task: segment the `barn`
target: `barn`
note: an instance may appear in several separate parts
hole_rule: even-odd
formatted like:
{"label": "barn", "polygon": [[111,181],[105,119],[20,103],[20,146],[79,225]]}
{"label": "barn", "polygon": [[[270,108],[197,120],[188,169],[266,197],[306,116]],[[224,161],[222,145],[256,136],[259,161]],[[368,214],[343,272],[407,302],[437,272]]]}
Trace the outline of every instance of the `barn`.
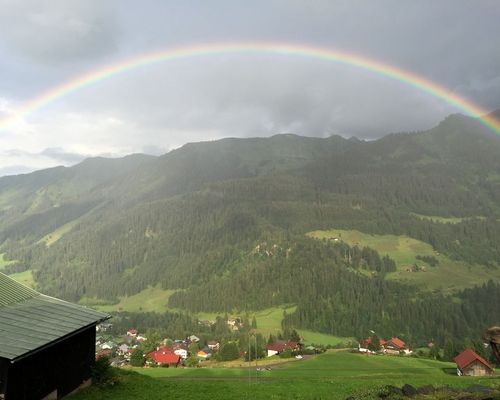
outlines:
{"label": "barn", "polygon": [[0,399],[11,400],[56,399],[68,394],[80,387],[90,384],[92,367],[95,361],[95,347],[96,325],[109,318],[109,316],[91,309],[41,294],[0,273]]}
{"label": "barn", "polygon": [[457,365],[457,374],[460,376],[464,375],[469,376],[482,376],[489,375],[493,374],[493,369],[489,363],[471,349],[467,349],[454,358],[454,360]]}

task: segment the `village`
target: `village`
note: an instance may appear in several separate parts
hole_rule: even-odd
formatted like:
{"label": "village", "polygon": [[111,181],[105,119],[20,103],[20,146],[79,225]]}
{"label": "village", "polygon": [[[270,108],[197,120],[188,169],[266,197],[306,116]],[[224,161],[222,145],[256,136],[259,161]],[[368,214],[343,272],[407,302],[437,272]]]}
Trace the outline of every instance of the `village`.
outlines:
{"label": "village", "polygon": [[[224,345],[231,349],[221,354],[222,341],[216,339],[204,340],[194,334],[182,339],[157,339],[149,340],[145,334],[141,334],[137,329],[131,328],[122,335],[113,339],[105,333],[113,325],[107,322],[96,326],[96,360],[106,357],[111,365],[117,367],[124,367],[129,366],[151,368],[160,367],[169,368],[193,368],[211,366],[210,362],[225,361],[240,359],[247,361],[251,361],[255,359],[282,358],[293,360],[301,360],[305,357],[325,352],[325,347],[311,345],[305,346],[302,337],[295,340],[275,340],[271,337],[265,345],[259,350],[255,347],[251,348],[249,352],[256,351],[257,355],[249,354],[247,350],[238,350],[238,346],[233,342],[229,342]],[[349,348],[344,350],[368,355],[408,357],[417,355],[411,347],[401,339],[396,336],[386,340],[372,336],[358,342],[357,348]],[[486,376],[494,374],[494,369],[486,360],[472,349],[467,348],[455,357],[456,371],[457,376]],[[226,321],[230,329],[237,332],[242,325],[240,318],[231,318]],[[427,345],[429,350],[428,354],[432,356],[435,345],[431,340]],[[421,349],[419,353],[421,357],[423,353]],[[248,367],[254,367],[249,362]]]}
{"label": "village", "polygon": [[[200,367],[210,365],[209,361],[230,361],[238,359],[249,361],[276,356],[283,358],[292,358],[299,360],[303,358],[302,354],[317,354],[325,350],[314,346],[304,346],[295,332],[294,340],[282,339],[270,337],[266,343],[262,343],[263,338],[251,332],[245,331],[239,335],[247,335],[250,349],[240,350],[235,340],[231,341],[224,341],[216,339],[207,340],[193,334],[181,339],[160,338],[156,335],[152,338],[134,328],[129,329],[118,336],[109,334],[112,323],[103,323],[96,326],[96,361],[105,356],[112,366],[121,367],[128,366],[152,368],[157,367]],[[243,326],[242,318],[228,318],[226,322],[228,329],[236,335]],[[203,321],[202,324],[208,325],[214,321]]]}

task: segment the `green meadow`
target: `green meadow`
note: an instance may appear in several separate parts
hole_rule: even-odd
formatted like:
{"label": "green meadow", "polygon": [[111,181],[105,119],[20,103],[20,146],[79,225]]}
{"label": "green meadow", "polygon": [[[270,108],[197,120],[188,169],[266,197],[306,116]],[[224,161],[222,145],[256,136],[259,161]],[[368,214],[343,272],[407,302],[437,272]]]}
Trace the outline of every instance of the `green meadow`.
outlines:
{"label": "green meadow", "polygon": [[13,279],[29,287],[34,288],[35,284],[31,269],[23,272],[11,274],[9,276]]}
{"label": "green meadow", "polygon": [[[275,335],[282,330],[281,323],[285,311],[289,314],[294,312],[296,308],[295,306],[285,306],[281,307],[275,307],[248,313],[250,319],[255,316],[257,323],[257,327],[256,332],[261,333],[264,337],[268,337],[271,334]],[[304,338],[304,343],[307,345],[311,344],[322,345],[330,345],[334,346],[343,345],[348,346],[346,345],[355,338],[341,337],[307,330],[297,329],[298,333]],[[201,320],[214,320],[220,314],[214,313],[198,313],[196,316]],[[236,313],[228,316],[232,317],[243,316],[246,313]]]}
{"label": "green meadow", "polygon": [[[453,260],[448,257],[433,250],[430,244],[402,235],[373,235],[354,230],[331,229],[326,231],[315,231],[308,233],[308,236],[319,239],[339,239],[352,246],[356,245],[360,247],[368,246],[378,251],[381,256],[388,254],[397,263],[397,271],[386,275],[389,279],[416,284],[430,290],[439,289],[445,292],[481,284],[491,279],[500,279],[500,269],[493,270],[481,265],[473,265]],[[434,257],[440,262],[435,268],[416,258],[417,255]],[[425,271],[413,272],[406,271],[415,264],[425,267]]]}
{"label": "green meadow", "polygon": [[52,232],[48,234],[38,241],[38,243],[42,243],[45,242],[46,246],[49,247],[59,240],[62,236],[70,231],[77,224],[79,220],[77,219],[72,221],[71,221],[61,226]]}
{"label": "green meadow", "polygon": [[0,270],[1,272],[4,268],[6,266],[13,262],[14,261],[9,260],[5,260],[4,255],[4,253],[0,253]]}
{"label": "green meadow", "polygon": [[104,388],[92,387],[69,398],[76,400],[115,399],[163,399],[170,395],[187,399],[209,398],[214,399],[343,399],[349,396],[376,392],[380,388],[386,385],[401,386],[408,383],[418,387],[424,385],[464,387],[474,384],[481,384],[489,386],[500,386],[500,377],[481,378],[461,377],[455,376],[455,364],[422,359],[400,357],[365,355],[343,352],[328,352],[321,355],[299,361],[293,360],[288,363],[275,366],[271,370],[257,371],[253,362],[251,368],[178,368],[140,368],[117,370],[118,384]]}
{"label": "green meadow", "polygon": [[157,286],[149,286],[149,287],[132,296],[124,296],[119,298],[119,302],[112,304],[108,304],[99,299],[91,298],[84,298],[80,300],[80,304],[91,306],[103,312],[121,311],[138,312],[159,312],[159,313],[167,311],[168,297],[176,291],[172,290],[165,290]]}

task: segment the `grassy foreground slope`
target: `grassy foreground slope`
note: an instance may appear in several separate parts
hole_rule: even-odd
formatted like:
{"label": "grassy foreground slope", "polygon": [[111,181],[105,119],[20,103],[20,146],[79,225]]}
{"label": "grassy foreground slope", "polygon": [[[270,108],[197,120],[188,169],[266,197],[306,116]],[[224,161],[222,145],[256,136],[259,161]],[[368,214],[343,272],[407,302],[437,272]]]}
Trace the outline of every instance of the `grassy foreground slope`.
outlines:
{"label": "grassy foreground slope", "polygon": [[170,396],[181,396],[185,399],[211,398],[215,399],[343,399],[351,395],[374,390],[385,385],[401,386],[406,383],[416,386],[425,385],[463,387],[473,384],[496,386],[500,385],[500,377],[484,378],[459,377],[454,374],[455,364],[421,359],[381,356],[370,356],[340,352],[329,352],[308,360],[296,361],[277,367],[270,371],[257,371],[253,369],[165,369],[161,368],[130,371],[119,370],[119,383],[113,387],[103,388],[94,387],[69,398],[74,400],[115,399],[163,399]]}
{"label": "grassy foreground slope", "polygon": [[[460,289],[481,284],[491,279],[500,280],[500,269],[494,269],[479,265],[471,265],[464,262],[453,260],[445,255],[437,253],[431,245],[404,235],[376,235],[364,233],[357,230],[332,229],[324,231],[319,230],[308,233],[308,236],[319,239],[338,239],[352,246],[362,247],[366,246],[376,250],[382,256],[387,254],[396,262],[397,271],[387,275],[388,279],[397,280],[420,285],[428,289],[440,289],[445,291],[455,289]],[[417,255],[424,256],[431,256],[438,260],[439,264],[434,267],[423,261],[416,259]],[[413,272],[406,271],[415,264],[425,267],[425,271]]]}

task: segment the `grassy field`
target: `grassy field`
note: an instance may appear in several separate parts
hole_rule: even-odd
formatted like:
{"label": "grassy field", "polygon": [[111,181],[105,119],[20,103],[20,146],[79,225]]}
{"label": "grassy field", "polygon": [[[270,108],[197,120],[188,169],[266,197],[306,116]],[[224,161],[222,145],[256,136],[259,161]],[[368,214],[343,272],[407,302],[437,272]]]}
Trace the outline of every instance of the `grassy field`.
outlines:
{"label": "grassy field", "polygon": [[[83,298],[80,302],[80,304],[92,307],[103,312],[124,311],[137,312],[164,312],[168,310],[167,304],[169,296],[175,291],[171,290],[165,290],[158,287],[150,287],[132,296],[125,297],[121,297],[119,302],[115,304],[108,304],[99,299],[89,298]],[[296,306],[291,306],[275,307],[248,313],[250,319],[255,315],[257,322],[257,331],[267,338],[271,334],[277,334],[281,329],[281,322],[283,318],[283,312],[294,313]],[[346,338],[304,330],[298,330],[299,334],[304,337],[306,344],[329,345],[338,345],[343,343],[347,343],[353,338]],[[224,314],[218,313],[198,313],[194,315],[201,320],[215,320],[217,316],[224,316]],[[236,312],[233,314],[229,314],[229,317],[240,317],[244,316],[245,312]],[[181,310],[169,309],[172,311],[183,311]]]}
{"label": "grassy field", "polygon": [[63,235],[67,233],[77,224],[78,220],[74,220],[63,225],[54,231],[48,234],[41,239],[40,239],[38,243],[42,243],[45,242],[46,246],[49,247],[60,239]]}
{"label": "grassy field", "polygon": [[0,270],[1,272],[4,268],[6,266],[14,262],[15,261],[9,260],[5,260],[4,255],[4,253],[0,253]]}
{"label": "grassy field", "polygon": [[[360,247],[367,246],[377,250],[381,256],[387,254],[396,261],[398,270],[387,275],[388,279],[408,282],[423,286],[429,289],[438,289],[446,291],[468,287],[485,282],[490,279],[500,279],[500,270],[492,270],[480,265],[472,265],[462,262],[455,261],[434,251],[430,244],[405,236],[387,235],[373,235],[354,230],[347,230],[333,229],[326,231],[316,231],[308,233],[308,236],[320,239],[328,239],[337,238],[352,246],[356,245]],[[439,262],[438,266],[433,267],[422,261],[416,259],[417,255],[435,257]],[[426,267],[426,271],[410,272],[405,270],[415,264]]]}
{"label": "grassy field", "polygon": [[[272,334],[276,335],[281,329],[281,322],[283,318],[283,312],[293,313],[297,307],[293,306],[284,306],[282,307],[275,307],[262,310],[255,312],[249,312],[249,317],[251,318],[255,316],[257,323],[257,327],[256,331],[266,337]],[[328,345],[333,345],[346,344],[354,339],[352,338],[341,337],[305,330],[298,330],[298,332],[304,339],[305,344]],[[198,313],[196,316],[201,320],[214,320],[220,314],[214,313]],[[242,316],[244,313],[238,313],[228,316],[233,317]]]}
{"label": "grassy field", "polygon": [[330,345],[335,346],[342,345],[347,347],[349,343],[355,341],[355,338],[351,337],[341,337],[322,333],[306,330],[299,329],[298,332],[304,339],[304,344],[307,345],[311,344],[320,345]]}
{"label": "grassy field", "polygon": [[103,312],[121,311],[140,312],[165,312],[167,309],[168,298],[175,290],[166,290],[162,289],[158,286],[152,287],[151,286],[134,295],[121,297],[119,302],[115,304],[104,304],[101,300],[89,298],[85,298],[80,301],[81,304],[91,306]]}
{"label": "grassy field", "polygon": [[31,269],[20,273],[16,273],[9,275],[11,278],[29,287],[34,288],[35,284]]}
{"label": "grassy field", "polygon": [[296,361],[276,366],[269,371],[258,371],[254,368],[203,368],[193,369],[157,368],[125,370],[119,370],[119,383],[113,387],[103,388],[90,388],[69,398],[76,400],[115,399],[162,399],[169,395],[190,399],[206,398],[217,399],[344,399],[350,395],[371,391],[388,384],[399,386],[408,383],[418,387],[425,385],[463,387],[473,384],[482,384],[490,386],[500,386],[500,378],[473,378],[455,376],[455,364],[420,359],[384,356],[370,356],[340,352],[329,352],[307,360]]}

